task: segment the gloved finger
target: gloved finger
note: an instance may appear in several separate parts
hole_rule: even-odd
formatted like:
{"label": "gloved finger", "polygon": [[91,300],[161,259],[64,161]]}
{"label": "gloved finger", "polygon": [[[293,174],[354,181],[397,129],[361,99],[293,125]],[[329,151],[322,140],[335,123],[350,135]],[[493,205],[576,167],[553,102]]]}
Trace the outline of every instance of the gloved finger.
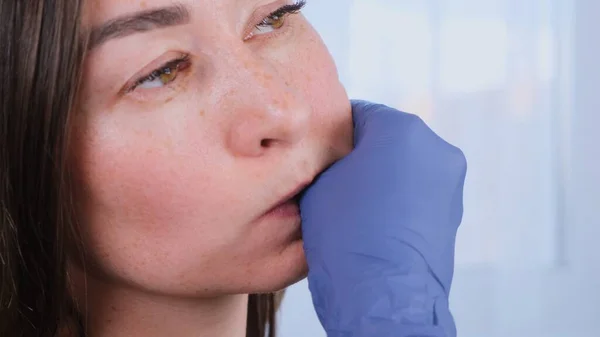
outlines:
{"label": "gloved finger", "polygon": [[381,105],[366,101],[362,100],[351,100],[353,121],[354,127],[354,143],[355,145],[359,144],[364,135],[366,126],[371,115],[375,110],[383,108]]}
{"label": "gloved finger", "polygon": [[[423,148],[436,149],[440,152],[455,153],[461,151],[443,139],[437,134],[417,115],[406,113],[384,105],[361,100],[352,100],[352,108],[354,127],[354,140],[355,148],[362,144],[369,148],[374,147],[385,147],[393,143],[394,147],[399,154],[403,148],[418,150]],[[433,157],[433,153],[427,153],[423,153],[423,155],[428,155]],[[419,146],[412,146],[415,144],[419,144]]]}
{"label": "gloved finger", "polygon": [[360,144],[367,142],[373,145],[378,146],[390,142],[395,143],[403,140],[408,133],[423,127],[427,128],[424,122],[416,115],[406,113],[382,104],[376,104],[371,102],[360,100],[352,100],[352,110],[354,126],[354,144],[356,148]]}

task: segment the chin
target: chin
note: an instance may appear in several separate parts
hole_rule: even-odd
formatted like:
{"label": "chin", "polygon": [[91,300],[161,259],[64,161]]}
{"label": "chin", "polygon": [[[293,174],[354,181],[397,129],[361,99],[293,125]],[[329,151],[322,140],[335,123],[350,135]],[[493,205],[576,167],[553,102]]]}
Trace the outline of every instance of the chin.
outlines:
{"label": "chin", "polygon": [[272,262],[266,263],[258,267],[255,272],[252,272],[254,281],[247,293],[268,293],[280,291],[300,281],[306,277],[308,272],[308,268],[304,253],[302,240],[298,240],[293,242],[282,251],[277,253],[273,258]]}

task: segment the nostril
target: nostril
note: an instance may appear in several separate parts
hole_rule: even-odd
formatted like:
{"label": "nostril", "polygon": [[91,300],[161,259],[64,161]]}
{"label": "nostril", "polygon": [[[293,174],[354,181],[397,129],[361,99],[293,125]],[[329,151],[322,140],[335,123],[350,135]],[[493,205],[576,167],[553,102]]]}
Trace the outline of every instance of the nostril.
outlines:
{"label": "nostril", "polygon": [[261,140],[261,144],[260,142],[261,147],[266,148],[270,147],[272,145],[273,141],[272,139],[265,139]]}

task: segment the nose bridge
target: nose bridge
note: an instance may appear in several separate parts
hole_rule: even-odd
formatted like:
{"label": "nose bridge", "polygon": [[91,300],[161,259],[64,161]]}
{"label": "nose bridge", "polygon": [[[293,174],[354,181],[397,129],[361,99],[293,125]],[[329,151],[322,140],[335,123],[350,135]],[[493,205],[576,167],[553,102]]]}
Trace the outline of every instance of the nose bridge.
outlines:
{"label": "nose bridge", "polygon": [[221,80],[228,84],[228,89],[224,91],[223,103],[231,109],[230,113],[231,119],[229,138],[232,148],[239,152],[247,154],[257,155],[278,144],[293,144],[303,138],[308,130],[310,108],[278,72],[276,65],[249,50],[239,49],[227,53],[222,64],[226,69],[220,73],[227,77]]}
{"label": "nose bridge", "polygon": [[282,99],[287,96],[293,96],[285,80],[278,76],[278,71],[272,63],[244,48],[239,48],[228,54],[226,65],[229,67],[228,75],[237,80],[232,89],[235,91],[240,89],[244,92],[253,94],[249,97],[259,100],[263,100],[267,98],[273,98],[273,102],[282,104]]}

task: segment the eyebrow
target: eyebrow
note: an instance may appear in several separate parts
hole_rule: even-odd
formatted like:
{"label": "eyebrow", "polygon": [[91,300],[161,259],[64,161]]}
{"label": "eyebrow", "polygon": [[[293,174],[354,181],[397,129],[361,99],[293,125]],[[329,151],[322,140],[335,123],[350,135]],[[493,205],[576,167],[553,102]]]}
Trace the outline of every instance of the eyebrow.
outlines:
{"label": "eyebrow", "polygon": [[133,34],[145,32],[156,29],[185,24],[190,21],[190,12],[187,7],[181,4],[176,4],[171,6],[148,10],[135,13],[116,18],[108,21],[99,26],[92,29],[89,44],[89,50],[93,49],[106,42],[112,39],[122,38]]}

